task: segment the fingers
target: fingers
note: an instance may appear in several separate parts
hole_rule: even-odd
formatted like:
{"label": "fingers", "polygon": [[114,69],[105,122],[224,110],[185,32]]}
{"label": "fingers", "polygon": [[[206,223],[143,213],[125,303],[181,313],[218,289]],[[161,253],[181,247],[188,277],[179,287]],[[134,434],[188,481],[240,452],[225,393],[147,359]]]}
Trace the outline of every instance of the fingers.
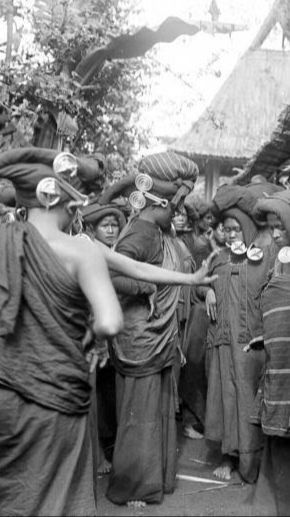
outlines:
{"label": "fingers", "polygon": [[212,251],[208,257],[202,261],[202,267],[207,267],[208,269],[214,257],[218,255],[219,254],[219,250],[218,249],[214,249],[216,250]]}
{"label": "fingers", "polygon": [[207,316],[210,317],[210,308],[208,304],[206,302],[206,308]]}
{"label": "fingers", "polygon": [[207,303],[206,304],[206,309],[207,315],[212,321],[216,321],[217,315],[216,304],[214,303],[209,302]]}
{"label": "fingers", "polygon": [[217,312],[216,311],[216,304],[212,304],[210,307],[210,316],[213,321],[216,321]]}
{"label": "fingers", "polygon": [[209,276],[211,277],[205,276],[202,280],[201,282],[200,280],[200,284],[204,284],[205,285],[210,284],[216,280],[217,280],[218,276],[216,273],[215,275]]}
{"label": "fingers", "polygon": [[103,368],[106,364],[108,360],[108,358],[110,357],[106,356],[104,357],[103,357],[99,364],[100,368]]}
{"label": "fingers", "polygon": [[84,348],[91,343],[93,337],[93,333],[90,327],[86,331],[86,333],[83,339],[82,344]]}
{"label": "fingers", "polygon": [[90,361],[90,366],[89,370],[91,374],[94,370],[97,364],[98,360],[98,355],[94,353],[93,355],[92,353],[91,363]]}
{"label": "fingers", "polygon": [[219,275],[217,274],[213,275],[211,277],[207,277],[209,281],[209,283],[213,282],[218,279]]}

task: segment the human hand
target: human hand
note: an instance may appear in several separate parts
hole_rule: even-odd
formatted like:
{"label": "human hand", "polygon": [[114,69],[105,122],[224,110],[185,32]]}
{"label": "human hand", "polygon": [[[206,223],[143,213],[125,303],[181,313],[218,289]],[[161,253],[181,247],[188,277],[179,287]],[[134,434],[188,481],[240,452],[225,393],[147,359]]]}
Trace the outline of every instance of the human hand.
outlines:
{"label": "human hand", "polygon": [[217,316],[216,301],[216,297],[215,293],[213,289],[209,289],[207,293],[205,301],[207,314],[211,319],[212,321],[216,321]]}
{"label": "human hand", "polygon": [[109,358],[108,345],[106,339],[102,344],[102,346],[99,346],[99,343],[86,354],[86,359],[89,364],[89,369],[90,373],[92,373],[97,365],[101,368],[103,368],[106,364]]}
{"label": "human hand", "polygon": [[184,354],[180,348],[179,352],[180,350],[180,366],[183,367],[186,365],[187,361],[187,360]]}
{"label": "human hand", "polygon": [[192,285],[200,284],[204,285],[208,285],[214,281],[218,278],[218,275],[216,275],[208,276],[209,271],[213,258],[218,255],[219,251],[219,250],[215,249],[206,259],[202,261],[202,265],[195,273],[191,275],[192,279]]}
{"label": "human hand", "polygon": [[85,352],[92,343],[94,339],[94,334],[93,330],[91,326],[90,326],[88,327],[87,327],[85,335],[82,341],[82,345]]}
{"label": "human hand", "polygon": [[150,321],[152,317],[158,318],[159,315],[157,309],[156,305],[157,287],[155,284],[150,284],[154,287],[154,291],[148,296],[149,304],[149,308],[148,321]]}

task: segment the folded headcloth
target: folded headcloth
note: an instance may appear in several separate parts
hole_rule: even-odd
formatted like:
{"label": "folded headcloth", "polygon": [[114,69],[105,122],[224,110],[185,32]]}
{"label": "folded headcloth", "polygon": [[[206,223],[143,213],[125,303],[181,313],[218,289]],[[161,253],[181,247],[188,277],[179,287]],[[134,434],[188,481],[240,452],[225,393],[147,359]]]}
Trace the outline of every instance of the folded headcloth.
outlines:
{"label": "folded headcloth", "polygon": [[77,172],[70,182],[70,184],[62,180],[61,175],[58,176],[53,169],[53,165],[54,159],[60,154],[55,149],[33,148],[23,148],[10,150],[0,154],[0,177],[11,181],[15,189],[16,195],[16,205],[29,208],[42,206],[36,194],[37,187],[40,181],[46,178],[55,178],[60,189],[60,196],[61,200],[66,200],[73,199],[77,201],[85,200],[85,196],[79,193],[74,187],[75,182],[79,181],[78,175],[81,179],[92,172],[88,166],[86,161],[76,159],[77,168]]}
{"label": "folded headcloth", "polygon": [[82,209],[82,215],[85,223],[87,223],[95,225],[99,223],[104,217],[112,215],[116,217],[119,223],[120,229],[124,227],[126,223],[125,217],[121,210],[117,207],[111,204],[109,205],[101,205],[95,200],[90,200],[88,205]]}

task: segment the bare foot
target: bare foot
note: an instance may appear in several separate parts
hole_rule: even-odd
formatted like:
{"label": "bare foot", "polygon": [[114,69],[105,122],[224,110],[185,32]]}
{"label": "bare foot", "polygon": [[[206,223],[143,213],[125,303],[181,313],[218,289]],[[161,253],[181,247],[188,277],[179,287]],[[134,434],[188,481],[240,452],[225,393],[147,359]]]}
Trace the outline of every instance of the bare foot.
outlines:
{"label": "bare foot", "polygon": [[185,436],[191,439],[202,439],[203,437],[203,435],[195,430],[192,425],[189,425],[184,427],[183,432],[184,436]]}
{"label": "bare foot", "polygon": [[217,468],[213,471],[213,475],[220,479],[225,480],[230,480],[231,478],[231,474],[234,469],[234,467],[233,462],[229,459],[225,459],[218,468]]}
{"label": "bare foot", "polygon": [[133,501],[129,501],[127,502],[127,506],[131,508],[142,508],[146,507],[146,502],[142,501],[134,500]]}
{"label": "bare foot", "polygon": [[99,467],[98,466],[97,473],[98,475],[102,475],[109,474],[111,470],[112,464],[108,461],[105,459],[104,459]]}

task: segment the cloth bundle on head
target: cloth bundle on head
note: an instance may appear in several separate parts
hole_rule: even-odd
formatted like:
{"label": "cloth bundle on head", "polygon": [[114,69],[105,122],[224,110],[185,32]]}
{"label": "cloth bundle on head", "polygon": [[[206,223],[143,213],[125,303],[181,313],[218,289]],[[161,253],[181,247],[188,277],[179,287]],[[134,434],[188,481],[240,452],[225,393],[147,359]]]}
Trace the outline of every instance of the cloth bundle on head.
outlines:
{"label": "cloth bundle on head", "polygon": [[[193,189],[199,173],[196,163],[189,159],[172,151],[158,153],[146,156],[140,161],[139,168],[140,173],[146,174],[152,178],[153,182],[153,186],[149,193],[170,200],[176,207],[182,199]],[[136,189],[135,182],[136,175],[132,174],[107,189],[102,196],[100,201],[102,204],[109,203],[115,197],[122,195],[127,197]]]}
{"label": "cloth bundle on head", "polygon": [[[16,195],[16,205],[29,208],[42,206],[36,196],[36,189],[38,184],[42,179],[51,177],[57,179],[57,176],[53,170],[53,162],[59,152],[55,150],[31,147],[27,148],[14,149],[0,154],[0,177],[11,181],[15,189]],[[71,185],[76,188],[80,181],[86,181],[93,176],[93,166],[89,161],[81,159],[76,159],[77,163],[77,175],[72,180]],[[74,198],[72,190],[66,189],[64,184],[61,198],[64,200]]]}
{"label": "cloth bundle on head", "polygon": [[290,190],[283,190],[274,194],[258,199],[254,209],[254,218],[258,224],[266,224],[267,220],[267,214],[272,213],[276,214],[281,220],[287,232],[288,237],[290,243]]}
{"label": "cloth bundle on head", "polygon": [[[224,185],[218,189],[212,201],[212,208],[213,214],[223,220],[228,217],[236,219],[239,223],[242,229],[245,244],[248,246],[253,242],[258,232],[258,229],[254,221],[253,216],[254,207],[256,203],[259,190],[258,187],[262,187],[262,184],[254,184],[252,185],[258,189],[254,192],[249,188],[236,185]],[[270,184],[271,188],[276,186],[271,184]]]}
{"label": "cloth bundle on head", "polygon": [[90,200],[88,205],[82,209],[82,213],[83,219],[85,223],[95,225],[99,223],[104,217],[109,216],[115,216],[119,222],[120,230],[125,226],[126,222],[125,216],[120,209],[112,204],[104,205],[100,205],[96,199],[92,199],[94,200]]}
{"label": "cloth bundle on head", "polygon": [[246,213],[237,207],[233,207],[221,213],[221,220],[225,220],[227,217],[236,219],[240,225],[243,233],[244,242],[247,247],[252,243],[257,235],[258,230],[252,218]]}
{"label": "cloth bundle on head", "polygon": [[271,194],[283,190],[282,187],[269,182],[265,182],[263,183],[251,183],[245,186],[233,185],[223,185],[218,189],[212,202],[212,208],[213,214],[222,212],[223,211],[234,206],[239,208],[252,217],[254,208],[258,199],[266,194]]}

